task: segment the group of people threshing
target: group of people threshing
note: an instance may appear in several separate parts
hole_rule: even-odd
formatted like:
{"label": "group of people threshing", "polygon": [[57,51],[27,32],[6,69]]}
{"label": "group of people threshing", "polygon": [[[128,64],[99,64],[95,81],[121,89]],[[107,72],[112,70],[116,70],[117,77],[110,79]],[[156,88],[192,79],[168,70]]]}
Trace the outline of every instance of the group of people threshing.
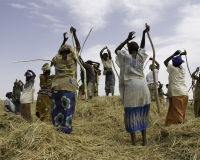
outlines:
{"label": "group of people threshing", "polygon": [[[80,99],[87,95],[89,99],[98,95],[98,78],[101,74],[101,70],[99,69],[100,63],[90,60],[85,62],[79,54],[81,47],[76,34],[76,29],[72,27],[69,29],[73,36],[75,43],[74,47],[66,44],[67,38],[65,32],[63,42],[58,52],[52,60],[50,65],[46,62],[42,67],[43,74],[40,74],[40,88],[37,99],[36,108],[36,116],[42,121],[46,120],[51,122],[60,130],[66,133],[72,133],[72,119],[76,107],[77,73],[77,62],[81,67],[81,80],[82,84],[79,88],[79,92],[78,96]],[[144,29],[140,46],[134,41],[130,41],[135,38],[135,32],[130,32],[125,40],[115,49],[116,57],[116,63],[120,69],[119,80],[119,88],[120,94],[124,108],[124,120],[126,130],[130,133],[133,145],[136,145],[136,131],[141,131],[143,141],[143,145],[147,145],[146,131],[148,124],[148,119],[151,101],[155,101],[155,89],[152,73],[154,70],[156,77],[156,84],[161,94],[162,84],[158,84],[158,77],[157,77],[160,66],[158,62],[150,66],[151,73],[150,73],[145,77],[143,72],[144,68],[144,63],[148,56],[145,49],[145,34],[149,32],[149,27],[147,24],[145,29]],[[165,126],[176,124],[184,123],[186,109],[188,102],[188,94],[187,87],[185,83],[185,71],[182,65],[183,61],[181,56],[186,54],[186,52],[181,52],[178,50],[164,61],[166,67],[169,74],[168,91],[167,95],[169,100],[169,105],[168,112],[166,117]],[[16,81],[13,90],[13,94],[10,92],[6,94],[5,107],[8,111],[21,112],[22,117],[32,123],[31,108],[31,103],[33,103],[34,85],[35,73],[31,70],[29,70],[25,73],[26,81],[24,85],[22,81]],[[100,52],[100,56],[104,69],[103,74],[106,76],[105,81],[105,90],[107,97],[110,92],[112,96],[114,95],[115,79],[115,75],[112,67],[113,63],[110,51],[106,45]],[[198,97],[199,91],[199,76],[195,75],[198,69],[191,76],[197,80],[195,91],[195,115],[196,117],[200,115],[200,105]],[[55,66],[55,75],[51,75],[51,66]],[[126,44],[128,48],[127,51],[122,49]],[[13,97],[13,103],[9,100]],[[107,49],[107,53],[103,52]],[[172,64],[168,63],[172,60]],[[15,105],[18,109],[14,109]]]}

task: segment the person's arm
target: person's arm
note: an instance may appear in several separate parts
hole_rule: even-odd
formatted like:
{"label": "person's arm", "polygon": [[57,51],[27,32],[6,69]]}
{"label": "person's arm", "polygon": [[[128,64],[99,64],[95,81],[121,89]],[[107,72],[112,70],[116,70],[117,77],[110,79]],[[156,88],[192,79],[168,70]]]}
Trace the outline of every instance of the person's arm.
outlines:
{"label": "person's arm", "polygon": [[100,57],[102,60],[102,55],[104,50],[105,50],[107,46],[105,46],[100,52]]}
{"label": "person's arm", "polygon": [[[109,59],[112,59],[110,50],[107,48]],[[107,47],[107,46],[106,45],[106,47]]]}
{"label": "person's arm", "polygon": [[142,38],[140,46],[140,48],[145,48],[145,33],[150,30],[150,28],[147,24],[146,27],[146,28],[143,32]]}
{"label": "person's arm", "polygon": [[177,50],[174,54],[167,58],[164,62],[165,66],[167,67],[170,60],[175,56],[179,55],[180,54],[180,50]]}
{"label": "person's arm", "polygon": [[35,79],[36,75],[32,70],[27,70],[32,73],[33,78]]}
{"label": "person's arm", "polygon": [[70,28],[70,32],[73,32],[74,37],[76,46],[76,48],[79,54],[81,47],[79,41],[76,34],[76,28],[72,27]]}
{"label": "person's arm", "polygon": [[[156,69],[159,70],[160,66],[160,65],[155,59]],[[153,60],[152,56],[151,58],[150,56],[149,60]]]}
{"label": "person's arm", "polygon": [[22,87],[23,85],[24,87],[24,84],[20,79],[19,81]]}
{"label": "person's arm", "polygon": [[63,42],[61,45],[61,47],[65,44],[68,39],[68,37],[66,37],[67,32],[63,33],[63,39],[64,37]]}
{"label": "person's arm", "polygon": [[194,72],[193,72],[191,76],[193,79],[197,79],[196,73],[199,71],[199,67],[198,66]]}
{"label": "person's arm", "polygon": [[130,31],[128,37],[123,41],[125,42],[122,42],[115,50],[116,55],[117,53],[117,51],[122,49],[123,48],[126,43],[127,45],[127,42],[135,38],[135,36],[132,36],[136,33],[133,31],[131,33]]}
{"label": "person's arm", "polygon": [[83,60],[81,56],[79,56],[79,60],[83,67],[85,68],[86,64]]}

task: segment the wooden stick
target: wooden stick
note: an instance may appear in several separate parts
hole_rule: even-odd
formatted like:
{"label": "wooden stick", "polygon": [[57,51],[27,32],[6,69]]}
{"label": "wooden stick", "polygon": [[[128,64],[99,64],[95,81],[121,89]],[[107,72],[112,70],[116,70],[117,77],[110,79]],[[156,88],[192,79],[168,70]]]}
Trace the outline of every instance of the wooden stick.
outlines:
{"label": "wooden stick", "polygon": [[186,62],[188,70],[190,74],[190,77],[192,75],[190,71],[188,63],[187,56],[185,54],[186,60]]}
{"label": "wooden stick", "polygon": [[46,61],[53,62],[51,60],[39,59],[34,59],[32,60],[23,60],[17,61],[13,61],[13,63],[26,62],[36,61],[41,60],[42,61]]}
{"label": "wooden stick", "polygon": [[86,81],[87,83],[86,75],[86,71],[84,67],[82,65],[78,59],[76,55],[76,48],[74,44],[74,37],[73,32],[71,32],[72,34],[72,42],[74,49],[75,53],[74,51],[74,56],[76,60],[80,66],[84,73],[84,86],[85,96],[85,100],[89,99],[88,98],[87,91],[87,85]]}
{"label": "wooden stick", "polygon": [[[152,41],[148,30],[147,29],[147,33],[149,40],[150,41],[153,52],[153,58],[152,62],[153,68],[153,72],[154,84],[156,96],[156,101],[157,105],[158,113],[160,113],[160,105],[159,101],[158,92],[157,86],[155,73],[154,69],[155,65],[154,66],[155,60],[155,49]],[[145,24],[146,26],[147,28],[147,23]]]}
{"label": "wooden stick", "polygon": [[82,48],[81,46],[80,56],[81,54],[81,53],[84,47],[85,43],[89,36],[93,28],[92,27],[88,34],[84,42]]}
{"label": "wooden stick", "polygon": [[112,61],[113,67],[118,77],[119,80],[119,74],[118,74],[114,64],[113,59]]}

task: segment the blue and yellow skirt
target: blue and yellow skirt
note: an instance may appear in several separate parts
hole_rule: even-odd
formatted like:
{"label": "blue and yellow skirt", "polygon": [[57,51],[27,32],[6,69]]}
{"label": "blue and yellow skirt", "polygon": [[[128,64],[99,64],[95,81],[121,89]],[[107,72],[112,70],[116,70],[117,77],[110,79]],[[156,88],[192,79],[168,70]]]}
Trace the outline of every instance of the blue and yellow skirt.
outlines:
{"label": "blue and yellow skirt", "polygon": [[72,131],[72,120],[75,109],[76,101],[75,93],[68,91],[54,91],[52,94],[52,121],[53,125],[55,125],[58,129],[67,133],[71,133]]}
{"label": "blue and yellow skirt", "polygon": [[131,133],[134,132],[138,131],[139,130],[143,130],[147,128],[148,126],[148,121],[150,106],[150,104],[147,104],[141,107],[125,107],[124,110],[125,113],[124,116],[125,127],[127,131]]}

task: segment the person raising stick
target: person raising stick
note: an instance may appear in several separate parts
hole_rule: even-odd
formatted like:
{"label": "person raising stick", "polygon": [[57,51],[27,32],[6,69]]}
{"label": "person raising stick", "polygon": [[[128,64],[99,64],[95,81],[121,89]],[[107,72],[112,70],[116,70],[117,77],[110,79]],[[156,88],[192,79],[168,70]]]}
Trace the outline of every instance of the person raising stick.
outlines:
{"label": "person raising stick", "polygon": [[[186,110],[188,103],[188,94],[187,87],[185,83],[185,70],[181,64],[184,63],[181,56],[184,55],[186,55],[186,51],[181,53],[181,51],[177,50],[177,51],[165,60],[164,63],[167,68],[167,72],[169,73],[169,81],[168,88],[169,106],[168,111],[167,113],[165,122],[165,126],[169,126],[172,124],[177,124],[184,123],[185,116]],[[168,63],[171,59],[172,61],[172,65]]]}
{"label": "person raising stick", "polygon": [[195,74],[199,72],[199,67],[195,68],[197,69],[192,73],[192,76],[193,80],[196,80],[196,83],[194,93],[194,97],[193,95],[194,99],[194,101],[193,99],[194,103],[194,111],[195,117],[200,117],[200,75],[196,76],[198,75]]}
{"label": "person raising stick", "polygon": [[[112,69],[112,60],[111,53],[107,46],[105,46],[100,52],[100,57],[102,61],[103,67],[104,65],[104,69],[103,73],[106,77],[105,78],[105,88],[106,96],[108,96],[110,92],[111,93],[113,97],[114,93],[115,83],[115,75]],[[108,53],[101,54],[103,53],[106,48]]]}
{"label": "person raising stick", "polygon": [[[115,52],[117,56],[116,60],[118,65],[120,69],[120,75],[119,86],[120,94],[122,98],[122,101],[124,108],[125,115],[124,116],[125,126],[126,130],[130,133],[133,145],[136,145],[136,136],[135,132],[139,130],[141,131],[143,140],[143,146],[147,145],[146,130],[148,126],[148,121],[150,105],[151,101],[150,97],[150,93],[147,84],[143,71],[143,66],[145,61],[148,56],[145,52],[145,34],[149,28],[148,24],[143,32],[142,41],[141,39],[140,49],[137,43],[133,41],[129,42],[131,40],[135,38],[135,32],[130,32],[128,36],[123,43],[122,43],[116,48]],[[127,44],[129,54],[125,51],[121,49]]]}
{"label": "person raising stick", "polygon": [[75,53],[74,49],[69,45],[64,43],[69,39],[65,37],[65,33],[63,43],[59,49],[58,53],[57,54],[52,60],[52,65],[54,65],[55,69],[55,76],[52,82],[52,87],[51,85],[52,91],[52,122],[57,128],[57,129],[62,131],[66,133],[71,133],[73,128],[72,125],[72,119],[75,109],[76,103],[76,99],[75,95],[77,84],[76,76],[77,66],[76,57],[73,55],[77,54],[80,50],[80,44],[78,39],[76,35],[76,29],[73,27],[71,27],[70,30],[73,33],[75,40],[77,52]]}

